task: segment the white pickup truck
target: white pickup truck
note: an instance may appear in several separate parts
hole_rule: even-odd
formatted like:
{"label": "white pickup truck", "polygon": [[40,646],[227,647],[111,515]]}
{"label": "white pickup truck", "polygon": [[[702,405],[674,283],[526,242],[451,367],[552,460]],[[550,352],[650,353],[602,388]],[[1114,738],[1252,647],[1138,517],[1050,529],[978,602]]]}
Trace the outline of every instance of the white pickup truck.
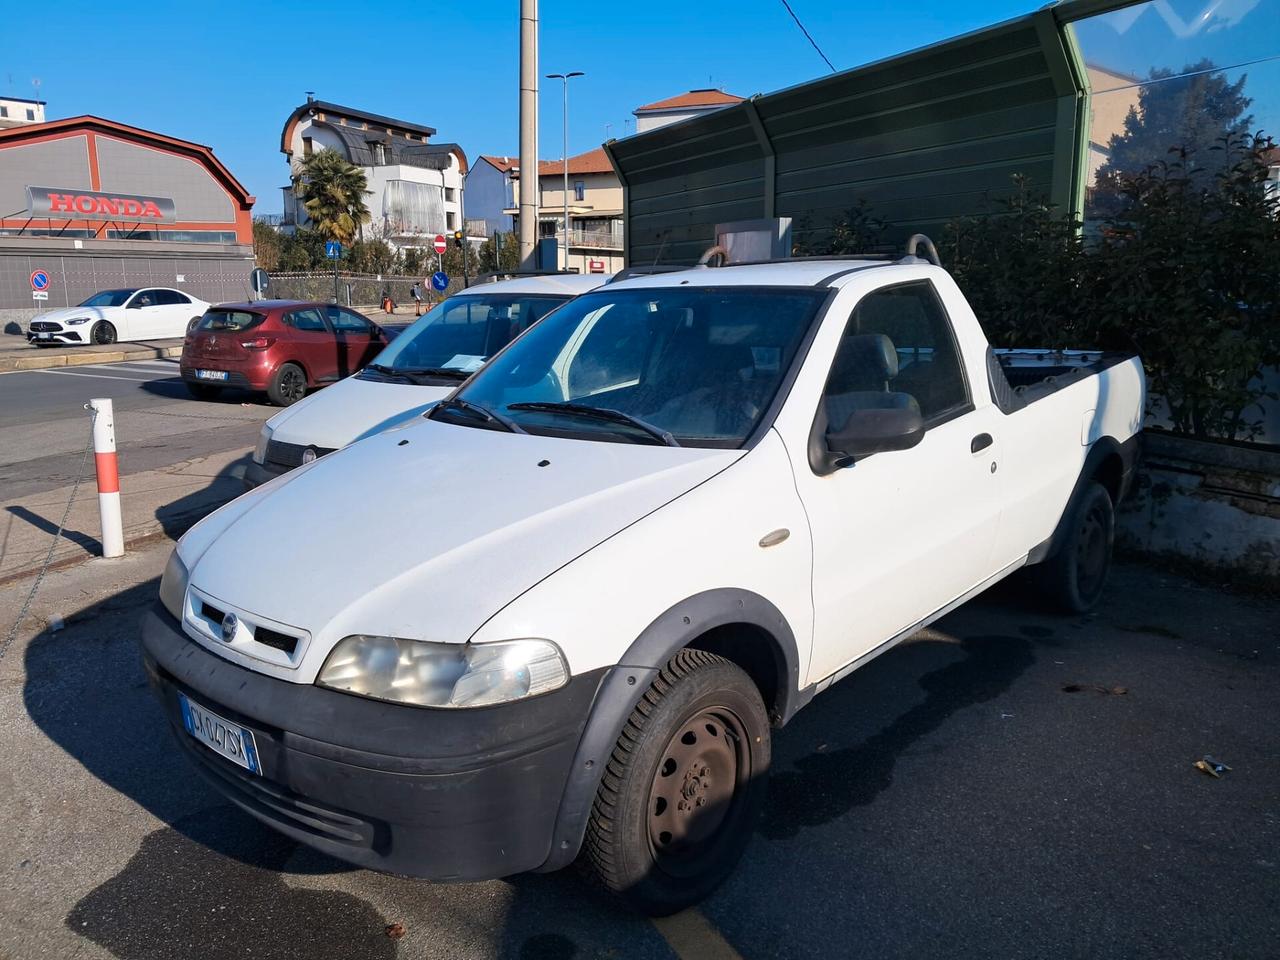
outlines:
{"label": "white pickup truck", "polygon": [[[257,488],[200,522],[178,543],[141,632],[145,666],[185,754],[235,804],[292,837],[358,865],[441,880],[475,880],[564,867],[582,854],[603,883],[641,911],[669,914],[707,895],[732,869],[747,843],[767,784],[771,735],[819,692],[988,586],[1031,563],[1051,600],[1077,612],[1097,602],[1109,564],[1114,506],[1130,484],[1144,408],[1144,371],[1133,356],[993,352],[965,298],[945,270],[911,254],[899,260],[804,260],[696,269],[624,280],[576,298],[521,335],[467,383],[414,422],[368,438]],[[394,476],[395,498],[363,495]]]}

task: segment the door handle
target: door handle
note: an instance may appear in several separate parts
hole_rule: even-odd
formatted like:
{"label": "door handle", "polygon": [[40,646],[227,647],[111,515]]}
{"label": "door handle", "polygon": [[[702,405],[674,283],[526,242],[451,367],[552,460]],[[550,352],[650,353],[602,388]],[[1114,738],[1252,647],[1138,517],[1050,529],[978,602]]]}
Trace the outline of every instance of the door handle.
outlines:
{"label": "door handle", "polygon": [[987,433],[981,433],[974,437],[971,442],[971,453],[977,453],[992,445],[993,439],[991,435]]}

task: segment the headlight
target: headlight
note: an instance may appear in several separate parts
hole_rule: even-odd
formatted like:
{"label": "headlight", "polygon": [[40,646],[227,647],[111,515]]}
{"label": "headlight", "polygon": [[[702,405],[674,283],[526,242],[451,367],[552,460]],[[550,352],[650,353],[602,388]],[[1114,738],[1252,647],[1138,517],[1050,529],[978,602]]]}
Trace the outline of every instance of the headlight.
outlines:
{"label": "headlight", "polygon": [[89,322],[89,318],[77,318],[64,321],[68,325],[81,325],[85,323]]}
{"label": "headlight", "polygon": [[183,618],[184,599],[189,580],[189,572],[175,548],[170,555],[161,579],[159,595],[162,605],[180,622]]}
{"label": "headlight", "polygon": [[457,708],[485,706],[526,698],[555,690],[567,683],[569,670],[558,647],[548,640],[530,639],[478,644],[448,644],[355,634],[340,641],[328,657],[316,681],[320,685],[367,697],[430,707]]}
{"label": "headlight", "polygon": [[259,465],[263,465],[265,462],[267,450],[273,431],[269,424],[264,424],[260,433],[253,456],[253,461]]}

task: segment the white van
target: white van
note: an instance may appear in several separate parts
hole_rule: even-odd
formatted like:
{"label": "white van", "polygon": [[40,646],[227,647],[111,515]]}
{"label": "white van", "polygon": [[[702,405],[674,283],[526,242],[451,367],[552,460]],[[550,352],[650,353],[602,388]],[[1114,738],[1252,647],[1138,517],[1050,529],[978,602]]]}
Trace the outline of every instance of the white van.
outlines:
{"label": "white van", "polygon": [[359,373],[318,392],[276,414],[264,425],[244,481],[252,488],[327,453],[420,415],[430,405],[446,396],[519,333],[563,303],[608,281],[607,275],[544,274],[478,284],[440,303],[408,328]]}

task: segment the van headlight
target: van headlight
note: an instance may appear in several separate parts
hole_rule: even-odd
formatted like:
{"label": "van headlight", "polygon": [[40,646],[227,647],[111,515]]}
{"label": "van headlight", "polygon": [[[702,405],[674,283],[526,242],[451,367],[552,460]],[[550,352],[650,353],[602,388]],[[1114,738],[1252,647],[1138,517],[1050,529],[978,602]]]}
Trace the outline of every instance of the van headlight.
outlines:
{"label": "van headlight", "polygon": [[487,706],[532,697],[558,689],[567,683],[569,674],[563,654],[553,642],[540,639],[525,639],[479,644],[450,644],[354,634],[340,641],[328,657],[316,681],[319,685],[366,697],[428,707],[461,708]]}
{"label": "van headlight", "polygon": [[160,584],[159,597],[164,608],[181,622],[183,618],[185,596],[189,581],[189,572],[175,547],[170,556],[164,570]]}
{"label": "van headlight", "polygon": [[265,463],[268,446],[272,437],[273,429],[270,425],[264,423],[258,438],[253,455],[253,460],[256,464],[261,465]]}

